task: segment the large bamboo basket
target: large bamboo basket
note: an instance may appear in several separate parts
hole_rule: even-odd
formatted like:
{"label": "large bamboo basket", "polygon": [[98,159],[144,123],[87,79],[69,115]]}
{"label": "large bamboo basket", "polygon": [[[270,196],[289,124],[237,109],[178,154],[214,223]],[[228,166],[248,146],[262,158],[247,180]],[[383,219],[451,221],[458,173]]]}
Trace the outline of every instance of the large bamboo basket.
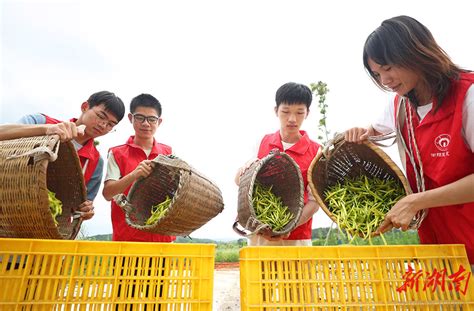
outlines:
{"label": "large bamboo basket", "polygon": [[[77,153],[71,142],[60,143],[58,136],[41,136],[4,141],[0,141],[0,237],[19,238],[60,239],[74,239],[79,231],[81,223],[80,218],[73,218],[73,214],[80,204],[86,201],[86,191],[81,167]],[[62,214],[56,218],[58,225],[56,226],[50,211],[48,197],[48,189],[56,194],[57,198],[62,201]]]}
{"label": "large bamboo basket", "polygon": [[[221,191],[215,184],[205,177],[184,161],[173,156],[160,155],[154,159],[155,165],[152,172],[149,176],[134,183],[127,197],[123,195],[116,199],[117,204],[124,210],[127,224],[136,229],[152,233],[176,236],[186,236],[201,227],[221,212],[224,206]],[[152,225],[145,225],[146,220],[151,216],[151,207],[165,200],[167,195],[171,198],[171,203],[165,215]]]}
{"label": "large bamboo basket", "polygon": [[[285,153],[275,150],[265,157],[253,163],[244,173],[241,177],[240,182],[238,196],[238,215],[233,227],[236,232],[243,236],[248,236],[253,234],[257,234],[262,231],[270,231],[273,236],[278,236],[285,235],[293,230],[299,220],[304,204],[304,184],[300,170],[297,164],[290,156]],[[284,205],[288,206],[289,211],[295,217],[280,231],[271,231],[270,227],[257,219],[253,205],[253,192],[254,186],[257,181],[265,187],[271,187],[274,194],[282,199]],[[237,226],[238,224],[249,232],[242,230]]]}
{"label": "large bamboo basket", "polygon": [[[340,184],[346,179],[353,179],[364,175],[370,178],[377,178],[383,180],[394,180],[404,188],[406,194],[413,193],[403,173],[387,154],[374,144],[368,141],[358,144],[345,141],[343,136],[339,134],[331,141],[326,145],[324,149],[320,148],[317,155],[313,160],[308,171],[308,182],[313,195],[325,213],[336,223],[336,218],[332,213],[325,199],[325,191],[339,182]],[[410,225],[411,229],[418,228],[425,215],[424,211],[417,215]]]}

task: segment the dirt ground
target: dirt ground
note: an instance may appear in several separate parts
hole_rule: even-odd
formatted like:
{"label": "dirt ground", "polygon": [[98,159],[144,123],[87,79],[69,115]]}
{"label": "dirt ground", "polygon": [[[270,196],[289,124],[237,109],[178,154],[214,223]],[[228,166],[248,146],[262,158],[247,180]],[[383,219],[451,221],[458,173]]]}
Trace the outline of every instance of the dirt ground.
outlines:
{"label": "dirt ground", "polygon": [[216,263],[214,273],[214,280],[213,303],[213,310],[218,311],[227,311],[240,310],[240,284],[239,263]]}

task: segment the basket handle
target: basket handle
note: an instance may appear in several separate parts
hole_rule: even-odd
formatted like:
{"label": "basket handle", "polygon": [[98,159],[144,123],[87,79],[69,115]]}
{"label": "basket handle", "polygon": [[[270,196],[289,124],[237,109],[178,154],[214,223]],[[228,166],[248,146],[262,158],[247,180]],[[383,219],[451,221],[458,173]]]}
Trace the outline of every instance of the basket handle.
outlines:
{"label": "basket handle", "polygon": [[[259,233],[264,230],[268,228],[271,228],[266,224],[260,224],[253,232],[247,233],[237,227],[238,225],[238,220],[235,220],[235,221],[232,227],[233,227],[233,230],[238,234],[244,237],[250,237]],[[250,217],[248,222],[249,222],[254,218]]]}
{"label": "basket handle", "polygon": [[269,154],[277,155],[277,156],[281,154],[281,151],[277,148],[273,148],[270,152]]}
{"label": "basket handle", "polygon": [[123,194],[119,194],[115,196],[114,195],[113,199],[118,206],[124,211],[127,216],[129,212],[130,213],[133,208],[133,206],[128,202],[127,197]]}
{"label": "basket handle", "polygon": [[249,233],[247,233],[244,231],[238,228],[238,221],[237,220],[232,224],[234,225],[232,227],[234,231],[238,234],[243,237],[248,237],[253,234]]}
{"label": "basket handle", "polygon": [[[389,147],[393,145],[397,142],[396,133],[392,133],[394,132],[390,133],[389,133],[376,136],[370,136],[369,135],[368,140],[378,146],[383,147]],[[394,140],[390,143],[386,143],[388,144],[381,143],[381,141],[387,140],[394,138]]]}
{"label": "basket handle", "polygon": [[329,158],[330,156],[329,150],[333,148],[338,148],[338,146],[342,145],[345,141],[344,137],[344,133],[337,133],[336,131],[333,138],[328,140],[322,147],[321,151],[322,155],[326,158]]}
{"label": "basket handle", "polygon": [[59,140],[59,136],[55,135],[54,136],[58,138],[56,139],[58,140],[55,145],[54,150],[52,150],[45,146],[40,146],[28,151],[21,154],[14,154],[7,157],[6,160],[10,160],[13,159],[27,156],[29,157],[33,157],[34,163],[36,163],[44,159],[46,159],[50,162],[52,162],[56,160],[58,156],[59,144],[60,146]]}

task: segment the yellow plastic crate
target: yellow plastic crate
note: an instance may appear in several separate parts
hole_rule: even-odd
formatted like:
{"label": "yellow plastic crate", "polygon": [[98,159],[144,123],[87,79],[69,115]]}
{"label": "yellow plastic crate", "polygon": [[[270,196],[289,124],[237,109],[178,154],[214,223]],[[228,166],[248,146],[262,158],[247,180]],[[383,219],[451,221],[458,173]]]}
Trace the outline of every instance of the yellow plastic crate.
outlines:
{"label": "yellow plastic crate", "polygon": [[143,306],[148,305],[147,310],[164,310],[212,310],[212,304],[215,244],[181,244],[159,243],[70,241],[17,239],[0,239],[0,310],[145,310]]}
{"label": "yellow plastic crate", "polygon": [[308,247],[244,247],[240,251],[241,310],[467,310],[474,310],[474,286],[469,263],[463,245],[425,245],[407,246],[354,246]]}

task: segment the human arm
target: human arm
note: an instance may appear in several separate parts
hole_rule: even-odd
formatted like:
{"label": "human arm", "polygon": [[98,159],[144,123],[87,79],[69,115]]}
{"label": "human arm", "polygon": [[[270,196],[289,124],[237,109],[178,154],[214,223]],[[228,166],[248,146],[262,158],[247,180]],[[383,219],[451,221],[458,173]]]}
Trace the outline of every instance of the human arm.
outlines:
{"label": "human arm", "polygon": [[94,200],[98,192],[101,182],[102,178],[103,164],[103,159],[100,157],[98,163],[89,181],[86,185],[87,196],[87,200],[80,204],[77,210],[80,214],[80,216],[83,220],[87,220],[93,217],[95,213],[94,212],[93,200]]}
{"label": "human arm", "polygon": [[388,98],[382,113],[376,118],[372,124],[364,128],[356,127],[350,129],[344,132],[344,136],[345,140],[349,142],[361,143],[366,140],[371,136],[377,136],[385,134],[392,133],[395,129],[394,104],[395,98],[392,93]]}
{"label": "human arm", "polygon": [[319,209],[319,204],[314,200],[308,200],[308,201],[303,208],[301,216],[298,222],[295,227],[297,227],[304,224],[310,220],[313,216]]}
{"label": "human arm", "polygon": [[424,209],[461,204],[470,202],[474,202],[474,174],[470,174],[452,183],[433,189],[422,192],[411,194],[398,201],[386,215],[384,220],[378,229],[376,233],[382,233],[394,228],[400,228],[404,231],[406,231],[411,221],[418,211]]}
{"label": "human arm", "polygon": [[115,195],[122,193],[134,182],[140,177],[145,178],[151,173],[155,163],[150,160],[145,160],[139,163],[137,167],[133,171],[126,175],[122,177],[121,176],[111,177],[109,174],[110,171],[114,170],[114,167],[118,167],[112,153],[109,153],[108,165],[107,170],[107,175],[102,194],[107,201],[111,201]]}
{"label": "human arm", "polygon": [[83,128],[76,127],[75,123],[71,122],[62,122],[64,123],[52,124],[10,124],[0,125],[0,140],[4,140],[15,139],[23,137],[27,137],[47,135],[58,135],[62,142],[68,141],[77,137],[84,134]]}
{"label": "human arm", "polygon": [[345,131],[344,136],[345,140],[349,142],[360,143],[368,139],[369,136],[377,136],[383,134],[377,131],[371,125],[367,128],[363,128],[355,127]]}
{"label": "human arm", "polygon": [[102,179],[103,168],[104,164],[104,160],[100,156],[96,167],[89,181],[86,185],[87,193],[87,199],[91,201],[93,201],[97,195],[97,194],[99,190]]}

